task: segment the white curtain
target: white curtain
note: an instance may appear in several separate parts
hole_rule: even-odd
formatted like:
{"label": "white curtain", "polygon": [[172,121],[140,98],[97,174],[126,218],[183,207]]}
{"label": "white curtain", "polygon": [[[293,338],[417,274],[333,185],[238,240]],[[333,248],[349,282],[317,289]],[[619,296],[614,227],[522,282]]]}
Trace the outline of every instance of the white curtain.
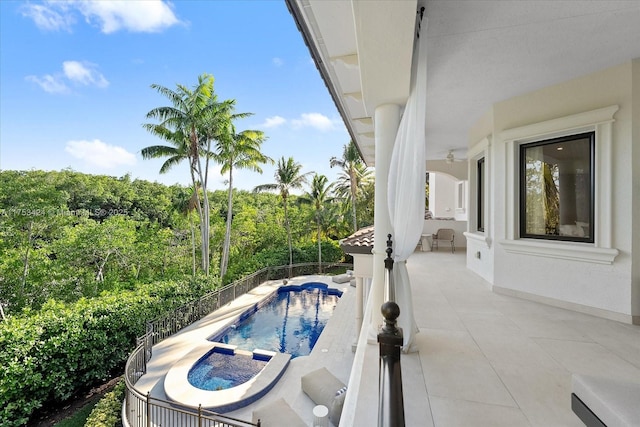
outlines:
{"label": "white curtain", "polygon": [[422,29],[423,36],[417,39],[414,48],[410,94],[400,123],[393,150],[389,173],[388,190],[389,213],[392,226],[392,238],[394,242],[394,259],[393,276],[395,288],[395,299],[400,308],[399,326],[403,328],[403,352],[409,352],[415,335],[418,331],[413,312],[411,286],[406,266],[406,260],[414,251],[421,236],[424,218],[426,165],[425,158],[426,70],[426,22],[423,22]]}

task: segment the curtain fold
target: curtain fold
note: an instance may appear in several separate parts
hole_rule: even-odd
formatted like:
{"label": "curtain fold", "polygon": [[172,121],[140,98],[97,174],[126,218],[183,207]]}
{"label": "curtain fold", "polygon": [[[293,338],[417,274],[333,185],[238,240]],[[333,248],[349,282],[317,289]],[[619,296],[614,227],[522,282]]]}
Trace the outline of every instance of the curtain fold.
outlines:
{"label": "curtain fold", "polygon": [[414,48],[410,93],[395,140],[389,172],[388,189],[388,201],[394,247],[394,262],[393,274],[396,302],[400,308],[399,326],[403,328],[403,352],[409,352],[415,335],[418,331],[413,312],[411,286],[405,261],[413,253],[420,238],[424,220],[426,167],[425,150],[426,78],[426,25],[423,25],[422,36],[417,39]]}

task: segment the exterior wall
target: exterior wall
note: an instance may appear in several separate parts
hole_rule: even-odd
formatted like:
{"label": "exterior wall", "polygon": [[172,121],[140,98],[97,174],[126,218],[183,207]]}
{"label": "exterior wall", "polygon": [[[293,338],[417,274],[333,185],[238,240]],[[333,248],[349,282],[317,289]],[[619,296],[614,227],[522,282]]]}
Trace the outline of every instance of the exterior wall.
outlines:
{"label": "exterior wall", "polygon": [[[632,74],[634,82],[640,81],[636,72],[632,72],[639,64],[631,62],[590,75],[495,104],[493,110],[493,122],[491,151],[491,211],[489,218],[493,217],[493,224],[488,238],[494,253],[494,290],[514,295],[526,297],[619,320],[630,322],[632,313],[632,259],[638,260],[638,249],[633,256],[632,238],[638,241],[638,225],[633,229],[633,203],[638,204],[638,155],[632,157],[632,129],[638,134],[638,113],[633,116],[632,93]],[[517,177],[513,173],[507,141],[502,132],[516,128],[561,118],[614,105],[620,106],[615,114],[612,129],[611,174],[612,194],[599,195],[611,199],[610,213],[611,233],[604,231],[606,238],[619,253],[612,263],[596,263],[583,260],[572,260],[546,256],[542,251],[534,255],[508,251],[508,242],[517,217],[512,215],[517,198],[513,194]],[[484,269],[474,264],[473,253],[478,250],[475,246],[469,250],[468,265],[482,275]],[[633,287],[633,294],[637,295],[639,268],[633,268],[636,283]],[[634,315],[639,305],[638,297],[634,296]],[[477,142],[479,135],[472,135],[472,141]],[[596,180],[608,179],[596,174]],[[595,215],[609,215],[606,210]],[[632,127],[632,117],[637,118]]]}
{"label": "exterior wall", "polygon": [[429,208],[435,217],[455,218],[456,194],[456,185],[457,181],[451,177],[441,173],[435,173],[429,175]]}

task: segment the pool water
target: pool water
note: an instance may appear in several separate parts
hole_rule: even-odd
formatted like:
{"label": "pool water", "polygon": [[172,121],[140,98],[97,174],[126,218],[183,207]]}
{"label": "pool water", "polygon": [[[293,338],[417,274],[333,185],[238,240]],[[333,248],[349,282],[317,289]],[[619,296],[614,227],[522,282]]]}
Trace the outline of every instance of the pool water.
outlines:
{"label": "pool water", "polygon": [[240,321],[210,339],[214,341],[234,345],[240,349],[251,351],[255,349],[261,349],[291,354],[292,358],[310,354],[327,322],[333,313],[342,292],[335,289],[329,289],[327,285],[322,283],[308,283],[300,286],[283,286],[277,292],[266,304],[242,316]]}
{"label": "pool water", "polygon": [[215,347],[195,364],[188,374],[188,380],[190,384],[200,389],[213,391],[231,388],[248,381],[260,372],[269,360],[258,360],[249,355],[237,354],[217,351]]}

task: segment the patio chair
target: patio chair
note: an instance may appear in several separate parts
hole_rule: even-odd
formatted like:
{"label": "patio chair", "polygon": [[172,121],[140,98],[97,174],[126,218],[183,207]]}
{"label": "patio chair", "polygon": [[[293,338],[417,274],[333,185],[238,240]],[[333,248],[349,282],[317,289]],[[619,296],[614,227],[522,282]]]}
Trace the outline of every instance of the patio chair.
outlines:
{"label": "patio chair", "polygon": [[452,253],[456,252],[454,244],[455,233],[453,229],[446,228],[442,228],[438,229],[436,233],[432,235],[432,246],[436,251],[438,248],[438,241],[444,241],[450,243]]}

